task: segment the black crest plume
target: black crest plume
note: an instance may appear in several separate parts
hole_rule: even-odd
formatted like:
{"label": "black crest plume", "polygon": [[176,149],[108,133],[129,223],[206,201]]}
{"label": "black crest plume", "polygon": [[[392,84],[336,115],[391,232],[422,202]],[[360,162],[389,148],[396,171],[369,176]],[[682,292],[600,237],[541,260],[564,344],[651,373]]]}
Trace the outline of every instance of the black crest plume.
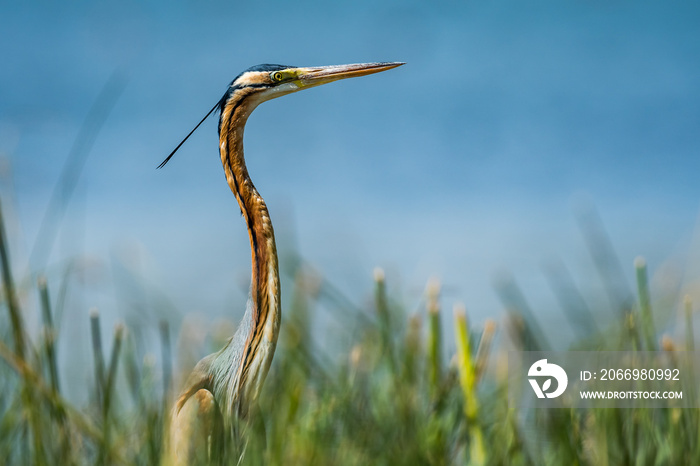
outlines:
{"label": "black crest plume", "polygon": [[177,146],[165,159],[157,168],[159,169],[165,166],[167,163],[184,143],[197,129],[220,105],[222,101],[218,101],[214,106],[190,132]]}

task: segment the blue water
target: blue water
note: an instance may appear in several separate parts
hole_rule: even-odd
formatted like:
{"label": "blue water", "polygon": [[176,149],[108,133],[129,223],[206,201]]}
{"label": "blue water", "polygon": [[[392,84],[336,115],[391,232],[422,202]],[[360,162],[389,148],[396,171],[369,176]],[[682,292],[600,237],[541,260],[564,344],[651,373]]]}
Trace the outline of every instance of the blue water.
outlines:
{"label": "blue water", "polygon": [[[344,6],[300,1],[252,4],[169,2],[122,2],[109,6],[80,2],[67,7],[44,3],[0,7],[0,151],[10,162],[12,183],[5,178],[3,190],[18,270],[24,270],[55,183],[91,104],[115,69],[128,75],[127,84],[90,152],[49,258],[57,277],[65,258],[88,256],[81,266],[88,292],[78,303],[84,310],[93,305],[118,314],[134,314],[142,297],[150,306],[236,318],[242,315],[249,271],[249,250],[242,220],[223,176],[217,151],[216,119],[206,122],[162,171],[154,169],[219,98],[232,77],[250,65],[267,62],[304,66],[372,61],[405,61],[408,65],[379,75],[337,83],[263,104],[252,116],[245,133],[249,172],[268,203],[282,249],[297,248],[314,267],[360,304],[371,294],[372,268],[385,267],[390,286],[411,309],[418,307],[426,280],[436,275],[444,284],[446,309],[461,300],[477,322],[503,316],[503,306],[492,289],[493,275],[508,270],[522,287],[536,313],[555,323],[562,319],[541,270],[543,262],[560,257],[586,295],[602,296],[602,289],[575,218],[576,205],[596,205],[632,286],[634,256],[646,256],[653,276],[670,269],[682,285],[698,277],[692,241],[698,209],[700,161],[700,50],[699,9],[688,2],[503,2],[355,2]],[[145,298],[127,286],[113,284],[131,274],[145,279]]]}

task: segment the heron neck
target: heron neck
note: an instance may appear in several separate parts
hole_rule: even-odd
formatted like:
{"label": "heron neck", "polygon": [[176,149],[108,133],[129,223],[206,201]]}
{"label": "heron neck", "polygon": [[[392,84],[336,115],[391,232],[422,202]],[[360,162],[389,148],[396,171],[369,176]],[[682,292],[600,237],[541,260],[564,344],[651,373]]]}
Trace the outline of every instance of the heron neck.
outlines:
{"label": "heron neck", "polygon": [[242,105],[229,105],[224,108],[221,116],[220,131],[220,153],[227,181],[238,202],[249,233],[252,258],[252,274],[250,292],[251,307],[249,331],[238,371],[238,378],[242,396],[246,398],[256,398],[268,371],[275,349],[279,331],[280,311],[280,295],[279,276],[276,246],[273,228],[266,204],[256,189],[248,173],[243,154],[243,133],[248,114],[253,110]]}

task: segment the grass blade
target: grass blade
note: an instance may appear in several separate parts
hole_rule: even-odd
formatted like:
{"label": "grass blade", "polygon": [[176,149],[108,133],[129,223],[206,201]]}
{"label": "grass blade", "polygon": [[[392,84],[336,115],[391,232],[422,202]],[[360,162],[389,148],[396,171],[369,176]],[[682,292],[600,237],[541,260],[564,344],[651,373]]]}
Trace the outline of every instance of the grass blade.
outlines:
{"label": "grass blade", "polygon": [[429,329],[427,345],[428,357],[428,377],[431,395],[434,399],[439,393],[442,376],[442,347],[441,324],[439,299],[440,291],[440,283],[435,279],[428,282],[427,294],[428,329]]}
{"label": "grass blade", "polygon": [[60,387],[57,364],[55,343],[57,338],[56,331],[53,322],[47,282],[43,276],[38,279],[38,286],[42,310],[42,314],[44,323],[45,351],[46,362],[48,366],[49,378],[52,389],[56,394],[60,394]]}
{"label": "grass blade", "polygon": [[2,277],[4,293],[7,303],[15,345],[15,353],[22,359],[24,359],[25,349],[25,331],[12,274],[11,269],[6,235],[1,204],[0,206],[0,265],[2,272]]}
{"label": "grass blade", "polygon": [[469,459],[471,464],[481,465],[486,463],[486,451],[484,445],[482,432],[478,423],[479,409],[478,399],[476,395],[476,384],[477,380],[475,364],[472,358],[470,337],[466,319],[466,312],[462,304],[458,304],[454,306],[455,329],[455,336],[457,347],[457,358],[460,384],[464,400],[464,413],[466,417],[469,436]]}
{"label": "grass blade", "polygon": [[638,291],[638,296],[640,311],[640,323],[643,340],[648,351],[655,351],[658,349],[656,341],[656,335],[651,306],[647,272],[646,262],[643,258],[639,257],[634,261]]}
{"label": "grass blade", "polygon": [[99,313],[97,309],[94,308],[90,311],[91,337],[94,361],[95,394],[96,398],[96,402],[98,406],[103,406],[104,398],[105,370],[104,354],[102,344]]}

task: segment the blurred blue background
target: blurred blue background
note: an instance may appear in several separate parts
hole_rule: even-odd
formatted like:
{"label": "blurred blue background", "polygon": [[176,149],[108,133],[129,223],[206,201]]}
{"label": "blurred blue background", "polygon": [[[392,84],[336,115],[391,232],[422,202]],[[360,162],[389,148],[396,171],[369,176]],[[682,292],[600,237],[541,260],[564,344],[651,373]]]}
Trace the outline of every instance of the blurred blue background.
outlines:
{"label": "blurred blue background", "polygon": [[406,61],[406,66],[377,75],[333,84],[266,103],[256,110],[246,128],[246,155],[251,176],[269,205],[281,250],[296,250],[320,273],[358,303],[370,297],[373,267],[385,268],[388,282],[410,309],[417,309],[428,278],[437,276],[443,284],[446,305],[462,300],[475,320],[501,316],[503,307],[493,290],[493,278],[506,269],[522,287],[536,312],[556,316],[557,306],[541,267],[555,257],[564,263],[587,296],[600,294],[601,286],[576,220],[577,206],[596,206],[632,287],[634,256],[645,255],[653,275],[666,267],[688,291],[699,275],[693,238],[698,210],[700,98],[700,9],[692,2],[569,1],[481,2],[356,1],[346,4],[319,2],[126,2],[94,2],[2,4],[0,12],[0,151],[6,161],[2,199],[18,271],[26,270],[50,199],[85,119],[109,80],[124,86],[93,143],[57,230],[56,241],[45,263],[58,277],[67,259],[80,257],[86,287],[94,291],[79,304],[121,311],[134,289],[115,286],[114,275],[131,275],[147,293],[162,297],[183,313],[197,311],[239,318],[247,293],[250,253],[243,221],[223,176],[217,148],[216,117],[205,122],[162,171],[155,168],[221,96],[232,77],[258,62],[304,66],[376,61]]}

